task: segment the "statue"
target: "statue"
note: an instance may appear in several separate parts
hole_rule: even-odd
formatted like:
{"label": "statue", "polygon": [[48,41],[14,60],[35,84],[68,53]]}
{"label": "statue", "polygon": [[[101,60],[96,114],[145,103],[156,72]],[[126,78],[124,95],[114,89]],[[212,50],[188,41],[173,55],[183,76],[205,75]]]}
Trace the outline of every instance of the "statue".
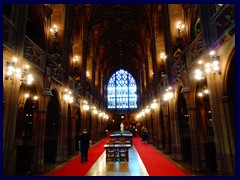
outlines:
{"label": "statue", "polygon": [[120,127],[120,131],[123,132],[124,130],[124,126],[123,122],[121,122]]}
{"label": "statue", "polygon": [[51,72],[52,74],[51,70],[51,66],[53,65],[49,64],[46,68],[45,79],[44,86],[45,90],[50,90],[51,82]]}

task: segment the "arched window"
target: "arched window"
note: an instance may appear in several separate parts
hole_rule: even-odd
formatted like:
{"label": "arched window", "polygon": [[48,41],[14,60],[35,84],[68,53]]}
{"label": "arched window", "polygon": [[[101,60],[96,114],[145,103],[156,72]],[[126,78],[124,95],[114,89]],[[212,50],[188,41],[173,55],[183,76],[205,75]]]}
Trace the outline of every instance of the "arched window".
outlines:
{"label": "arched window", "polygon": [[121,69],[114,73],[109,80],[107,88],[108,104],[108,108],[111,109],[122,109],[133,108],[137,108],[137,88],[135,79],[133,78],[131,74],[126,71],[122,69]]}

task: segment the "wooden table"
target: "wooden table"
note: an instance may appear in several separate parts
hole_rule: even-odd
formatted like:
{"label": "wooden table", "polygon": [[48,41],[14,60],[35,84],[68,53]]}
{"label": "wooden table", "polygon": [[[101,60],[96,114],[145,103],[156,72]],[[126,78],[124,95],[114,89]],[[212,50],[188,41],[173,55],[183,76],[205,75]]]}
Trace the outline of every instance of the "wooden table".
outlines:
{"label": "wooden table", "polygon": [[[106,150],[106,160],[108,156],[109,151],[110,152],[112,153],[114,151],[115,156],[116,154],[115,160],[117,157],[117,156],[119,153],[120,152],[125,150],[126,152],[126,158],[127,162],[129,160],[128,149],[131,148],[131,144],[106,144],[103,146]],[[111,150],[113,151],[110,151]]]}
{"label": "wooden table", "polygon": [[117,131],[111,134],[110,135],[111,140],[113,138],[114,138],[118,140],[123,139],[127,141],[131,141],[130,142],[132,146],[132,138],[133,134],[129,131],[125,131],[121,132],[122,131]]}

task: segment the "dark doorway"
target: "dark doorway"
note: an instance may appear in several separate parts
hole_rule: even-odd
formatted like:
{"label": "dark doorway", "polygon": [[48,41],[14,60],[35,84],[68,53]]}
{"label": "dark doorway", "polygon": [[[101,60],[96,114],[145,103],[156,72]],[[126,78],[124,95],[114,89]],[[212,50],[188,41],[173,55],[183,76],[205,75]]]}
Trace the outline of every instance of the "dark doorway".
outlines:
{"label": "dark doorway", "polygon": [[214,131],[212,121],[212,113],[211,111],[209,98],[206,79],[204,82],[198,83],[196,93],[197,91],[196,102],[196,113],[197,121],[199,129],[199,137],[198,135],[199,140],[202,144],[205,158],[205,168],[210,171],[215,172],[217,167],[216,166],[216,151],[214,139]]}
{"label": "dark doorway", "polygon": [[165,133],[164,122],[163,111],[161,107],[160,112],[160,123],[161,135],[160,135],[162,139],[162,144],[160,144],[161,147],[159,148],[164,149],[165,149]]}
{"label": "dark doorway", "polygon": [[54,163],[56,162],[57,146],[57,140],[59,128],[59,113],[60,115],[59,106],[59,102],[55,91],[52,91],[53,96],[51,98],[48,105],[46,119],[45,137],[44,146],[44,162],[47,163]]}
{"label": "dark doorway", "polygon": [[[31,167],[33,163],[35,139],[35,129],[37,117],[38,106],[38,102],[36,94],[36,90],[34,85],[27,87],[23,84],[20,89],[20,92],[25,92],[19,94],[23,94],[24,98],[20,100],[19,104],[20,104],[18,111],[17,117],[16,134],[16,142],[17,146],[16,153],[16,175],[25,175],[31,173],[32,169]],[[25,105],[24,103],[25,100]]]}
{"label": "dark doorway", "polygon": [[79,147],[78,142],[79,138],[81,131],[80,133],[81,129],[82,117],[81,118],[80,108],[77,109],[76,118],[76,126],[75,141],[76,139],[75,146],[75,150],[78,151],[79,149]]}
{"label": "dark doorway", "polygon": [[183,158],[184,161],[191,161],[192,157],[191,149],[191,145],[190,128],[189,123],[188,112],[186,102],[184,98],[183,94],[179,93],[178,100],[178,114],[179,128],[181,140],[181,146]]}

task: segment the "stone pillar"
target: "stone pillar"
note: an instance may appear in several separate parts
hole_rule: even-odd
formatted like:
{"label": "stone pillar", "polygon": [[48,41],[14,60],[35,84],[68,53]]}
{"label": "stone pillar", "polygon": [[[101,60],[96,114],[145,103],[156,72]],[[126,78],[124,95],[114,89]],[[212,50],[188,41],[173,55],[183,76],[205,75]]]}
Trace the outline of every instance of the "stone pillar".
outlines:
{"label": "stone pillar", "polygon": [[4,126],[3,131],[4,129],[3,138],[3,152],[4,156],[3,161],[4,166],[3,169],[3,174],[7,176],[9,176],[14,175],[15,171],[15,154],[16,149],[15,144],[15,135],[16,123],[17,115],[18,101],[19,91],[20,87],[19,80],[15,78],[15,79],[6,81],[7,86],[6,84],[6,90],[4,94],[5,105],[3,110],[4,114]]}
{"label": "stone pillar", "polygon": [[87,42],[86,38],[83,38],[83,43],[82,41],[83,45],[83,51],[82,60],[82,64],[81,79],[81,83],[83,90],[83,97],[85,97],[86,93],[86,70],[87,62],[86,64],[87,60],[87,51],[86,53],[87,49],[86,51],[87,46]]}
{"label": "stone pillar", "polygon": [[[192,170],[196,172],[198,172],[202,171],[201,158],[201,152],[200,150],[201,148],[199,132],[199,128],[196,115],[196,109],[195,105],[193,105],[195,101],[194,100],[195,97],[194,94],[189,87],[189,83],[187,83],[185,87],[184,85],[181,90],[181,92],[183,95],[186,102],[188,112],[190,131],[191,144],[192,162]],[[186,82],[188,82],[187,80]]]}
{"label": "stone pillar", "polygon": [[209,90],[211,93],[209,94],[211,110],[212,114],[212,122],[214,130],[214,139],[216,147],[216,153],[217,171],[218,175],[235,175],[235,168],[234,159],[233,161],[235,154],[235,143],[233,142],[233,138],[231,133],[230,123],[228,119],[228,115],[224,106],[225,106],[227,102],[227,98],[222,98],[222,85],[220,81],[221,80],[219,75],[217,76],[211,75],[213,76],[209,76],[210,80],[208,84]]}
{"label": "stone pillar", "polygon": [[160,106],[158,103],[158,107],[154,110],[155,112],[155,127],[156,125],[155,130],[156,137],[155,144],[156,148],[158,148],[159,150],[160,146],[161,132],[160,120],[160,116],[159,112],[160,110]]}
{"label": "stone pillar", "polygon": [[[4,110],[3,108],[4,116],[4,124],[3,131],[4,129],[3,138],[3,166],[4,164],[3,171],[3,175],[15,175],[15,161],[16,157],[15,136],[16,123],[18,103],[19,91],[21,82],[17,78],[13,78],[13,80],[4,80]],[[27,19],[28,9],[28,5],[18,4],[12,4],[11,17],[11,21],[14,27],[14,28],[10,29],[10,35],[8,43],[14,48],[10,50],[11,56],[16,56],[19,60],[20,65],[22,60],[23,54],[24,42]],[[8,62],[7,61],[4,56],[4,63]]]}
{"label": "stone pillar", "polygon": [[169,115],[168,109],[169,107],[167,102],[163,107],[163,119],[164,127],[165,141],[164,139],[165,143],[165,153],[169,153],[167,154],[171,153],[171,130],[169,125],[170,123],[169,124],[169,119],[170,113]]}
{"label": "stone pillar", "polygon": [[[156,60],[156,44],[155,37],[152,37],[151,39],[152,55],[152,60],[153,76],[153,89],[154,93],[153,96],[154,98],[157,94],[157,91],[158,77],[157,65]],[[152,33],[155,34],[155,32]],[[154,32],[154,27],[153,30]]]}
{"label": "stone pillar", "polygon": [[96,61],[94,58],[92,61],[92,77],[91,86],[90,90],[91,88],[91,93],[93,97],[94,100],[96,97],[95,83],[96,71]]}
{"label": "stone pillar", "polygon": [[34,161],[33,170],[35,173],[39,173],[43,172],[44,168],[44,147],[45,131],[46,117],[47,111],[47,107],[51,97],[49,96],[42,96],[41,99],[42,100],[40,104],[38,112],[38,117],[36,123],[36,135],[35,146]]}
{"label": "stone pillar", "polygon": [[170,119],[171,119],[170,123],[171,131],[172,147],[172,158],[175,160],[183,160],[183,157],[181,147],[180,135],[178,123],[178,112],[175,107],[174,109],[173,106],[176,104],[172,101],[174,100],[170,100]]}
{"label": "stone pillar", "polygon": [[162,128],[162,125],[164,121],[164,117],[161,115],[163,115],[162,111],[163,113],[162,108],[162,104],[159,108],[158,116],[159,116],[158,122],[159,120],[158,125],[158,133],[159,131],[158,138],[158,144],[157,148],[162,149],[163,149],[164,145],[163,147],[163,142],[164,140],[162,134],[164,134],[164,131],[163,133],[164,128]]}
{"label": "stone pillar", "polygon": [[60,121],[59,126],[58,142],[57,145],[57,153],[56,162],[62,162],[66,160],[67,158],[67,133],[67,118],[68,102],[65,102],[63,99],[62,102],[62,109],[59,118]]}
{"label": "stone pillar", "polygon": [[168,55],[166,63],[166,69],[169,83],[172,79],[172,69],[171,69],[174,62],[172,55],[173,50],[172,43],[172,37],[170,33],[172,31],[170,30],[169,11],[168,4],[164,4],[162,5],[163,9],[163,13],[164,17],[163,16],[164,22],[163,21],[164,27],[164,39],[165,43],[166,53]]}
{"label": "stone pillar", "polygon": [[196,112],[196,107],[194,106],[187,105],[188,112],[190,125],[191,144],[192,158],[192,170],[196,172],[200,172],[202,170],[201,161],[200,145],[199,134],[198,136],[199,130],[197,129],[199,129],[197,121]]}
{"label": "stone pillar", "polygon": [[222,104],[224,111],[221,112],[224,112],[225,121],[227,128],[228,133],[228,137],[226,137],[229,141],[228,140],[229,146],[225,148],[230,148],[226,150],[228,152],[226,160],[228,165],[228,175],[233,176],[235,175],[236,168],[235,167],[236,163],[235,154],[235,137],[234,137],[236,130],[233,129],[236,127],[232,127],[231,121],[235,121],[235,119],[231,120],[230,114],[229,105],[231,103],[228,96],[223,96],[222,99]]}
{"label": "stone pillar", "polygon": [[159,118],[158,120],[159,116],[157,115],[159,115],[158,111],[159,107],[158,108],[151,110],[153,119],[153,137],[154,135],[153,140],[153,144],[157,147],[158,147],[159,141]]}
{"label": "stone pillar", "polygon": [[72,144],[71,150],[71,154],[74,154],[76,145],[76,137],[78,137],[76,134],[76,125],[77,115],[77,111],[79,107],[80,106],[73,106],[71,112],[71,123],[72,127],[71,138],[71,146]]}

